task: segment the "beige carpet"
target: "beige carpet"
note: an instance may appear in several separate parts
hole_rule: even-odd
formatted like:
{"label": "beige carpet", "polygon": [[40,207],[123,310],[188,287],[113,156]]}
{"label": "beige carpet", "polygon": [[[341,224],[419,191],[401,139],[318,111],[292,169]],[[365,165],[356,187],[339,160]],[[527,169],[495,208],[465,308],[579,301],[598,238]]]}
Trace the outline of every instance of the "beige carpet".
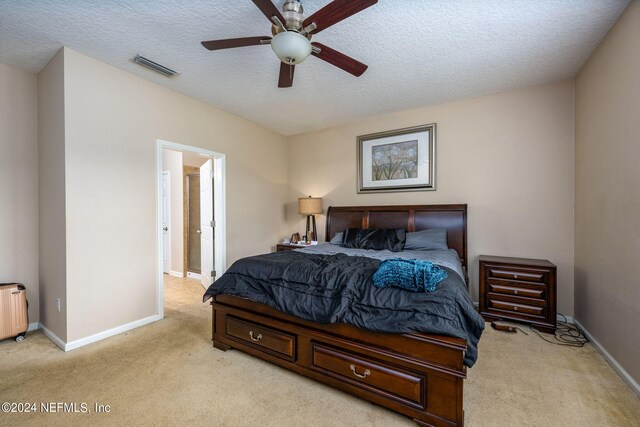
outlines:
{"label": "beige carpet", "polygon": [[[165,320],[64,354],[40,332],[29,333],[25,342],[19,344],[10,340],[0,341],[0,402],[86,402],[91,410],[95,403],[110,405],[110,413],[45,413],[0,414],[0,425],[209,425],[232,426],[412,426],[414,422],[402,416],[236,351],[221,352],[212,348],[210,340],[210,306],[200,303],[202,288],[196,281],[166,277]],[[640,426],[640,402],[589,344],[581,349],[552,346],[533,336],[499,334],[488,327],[481,341],[479,361],[468,373],[465,389],[465,421],[468,426]]]}

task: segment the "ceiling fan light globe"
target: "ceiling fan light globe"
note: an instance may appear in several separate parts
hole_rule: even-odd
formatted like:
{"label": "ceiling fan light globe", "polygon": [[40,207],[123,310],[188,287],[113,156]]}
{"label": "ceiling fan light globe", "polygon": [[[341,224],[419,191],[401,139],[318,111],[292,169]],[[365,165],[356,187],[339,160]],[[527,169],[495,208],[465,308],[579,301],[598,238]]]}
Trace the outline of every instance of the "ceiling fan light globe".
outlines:
{"label": "ceiling fan light globe", "polygon": [[300,64],[312,53],[312,47],[310,41],[305,36],[293,31],[287,31],[276,34],[271,41],[271,46],[274,52],[282,62],[289,64]]}

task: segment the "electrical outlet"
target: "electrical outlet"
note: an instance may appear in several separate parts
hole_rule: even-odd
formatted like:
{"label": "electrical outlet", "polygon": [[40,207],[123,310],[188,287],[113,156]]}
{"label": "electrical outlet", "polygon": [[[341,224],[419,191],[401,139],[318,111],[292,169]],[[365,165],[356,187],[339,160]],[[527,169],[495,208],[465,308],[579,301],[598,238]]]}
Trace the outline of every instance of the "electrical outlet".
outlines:
{"label": "electrical outlet", "polygon": [[61,312],[61,299],[59,298],[56,299],[56,303],[57,311],[60,312]]}

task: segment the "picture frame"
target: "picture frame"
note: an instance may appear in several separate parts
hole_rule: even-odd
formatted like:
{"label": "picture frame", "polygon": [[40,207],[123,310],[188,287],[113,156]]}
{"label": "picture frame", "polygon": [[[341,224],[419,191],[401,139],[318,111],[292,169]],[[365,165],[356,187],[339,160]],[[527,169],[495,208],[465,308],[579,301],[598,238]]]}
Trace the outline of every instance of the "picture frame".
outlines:
{"label": "picture frame", "polygon": [[358,185],[357,190],[359,194],[368,193],[420,191],[435,191],[435,185],[436,123],[376,133],[357,137]]}

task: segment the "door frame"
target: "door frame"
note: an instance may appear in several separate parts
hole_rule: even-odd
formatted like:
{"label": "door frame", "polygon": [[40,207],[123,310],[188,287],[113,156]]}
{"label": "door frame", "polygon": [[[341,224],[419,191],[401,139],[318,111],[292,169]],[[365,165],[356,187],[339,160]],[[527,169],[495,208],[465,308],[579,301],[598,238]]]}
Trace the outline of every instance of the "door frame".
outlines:
{"label": "door frame", "polygon": [[157,139],[156,144],[157,210],[156,226],[157,234],[156,244],[157,250],[156,264],[157,282],[157,309],[160,319],[164,317],[163,261],[162,242],[162,149],[169,149],[182,152],[191,152],[213,159],[214,177],[213,191],[214,203],[214,216],[216,223],[214,230],[214,267],[219,278],[226,270],[227,259],[226,246],[226,158],[225,154],[193,146],[186,145],[164,140]]}
{"label": "door frame", "polygon": [[161,233],[162,238],[161,241],[161,249],[164,245],[165,235],[169,242],[167,250],[168,258],[168,268],[166,272],[164,266],[164,253],[162,250],[162,272],[164,273],[171,274],[171,237],[172,227],[170,226],[171,222],[171,175],[169,170],[163,170],[161,173],[161,178],[164,182],[165,175],[167,177],[168,185],[166,189],[166,202],[169,206],[164,206],[164,199],[162,193],[163,182],[161,182],[161,188],[160,199],[162,207],[162,215],[160,218],[160,229],[164,224],[164,209],[167,208],[167,225],[168,229],[167,234]]}

